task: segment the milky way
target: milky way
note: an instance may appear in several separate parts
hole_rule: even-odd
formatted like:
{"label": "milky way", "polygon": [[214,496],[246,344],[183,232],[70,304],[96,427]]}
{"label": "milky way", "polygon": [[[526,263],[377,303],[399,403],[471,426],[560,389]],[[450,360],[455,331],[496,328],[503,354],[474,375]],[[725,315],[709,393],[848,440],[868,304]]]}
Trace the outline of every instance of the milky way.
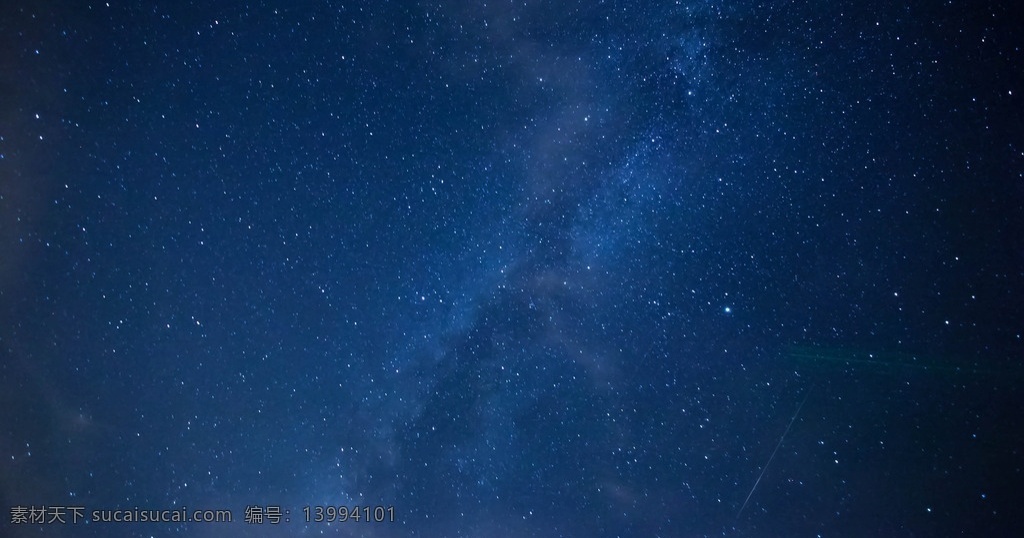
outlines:
{"label": "milky way", "polygon": [[[603,2],[371,3],[317,7],[227,2],[215,6],[9,5],[0,10],[0,307],[0,463],[5,536],[215,535],[508,536],[906,535],[1014,534],[1020,422],[1022,247],[1020,31],[1004,5],[756,4]],[[207,508],[232,510],[234,523],[18,523],[13,507],[82,506],[90,510]],[[395,522],[305,522],[304,506],[395,507]],[[277,506],[291,515],[280,524],[242,522],[247,506]]]}

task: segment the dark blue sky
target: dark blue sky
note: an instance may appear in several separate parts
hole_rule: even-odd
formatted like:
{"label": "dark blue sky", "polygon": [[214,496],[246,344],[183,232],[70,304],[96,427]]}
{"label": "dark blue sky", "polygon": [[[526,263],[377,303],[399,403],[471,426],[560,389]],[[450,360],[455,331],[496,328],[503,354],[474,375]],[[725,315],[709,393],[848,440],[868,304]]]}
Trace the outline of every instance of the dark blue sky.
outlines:
{"label": "dark blue sky", "polygon": [[[992,2],[765,4],[578,2],[268,4],[104,3],[54,7],[14,1],[0,8],[0,486],[4,536],[292,536],[865,536],[1008,535],[1020,532],[1022,335],[1024,283],[1021,33],[1009,7]],[[233,524],[14,524],[9,511],[14,507],[231,508]],[[395,506],[396,522],[326,524],[300,522],[304,505]],[[258,526],[240,522],[246,505],[275,505],[291,511],[291,523]]]}

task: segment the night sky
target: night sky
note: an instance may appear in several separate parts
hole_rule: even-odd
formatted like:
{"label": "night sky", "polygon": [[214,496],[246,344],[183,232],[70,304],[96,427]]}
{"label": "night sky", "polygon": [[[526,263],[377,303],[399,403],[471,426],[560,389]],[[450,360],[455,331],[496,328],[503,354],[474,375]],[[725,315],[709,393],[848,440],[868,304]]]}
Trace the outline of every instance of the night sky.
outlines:
{"label": "night sky", "polygon": [[[4,1],[0,17],[0,536],[366,536],[370,537],[997,536],[1024,533],[1024,162],[1024,33],[1010,6],[989,2],[530,2],[144,3]],[[14,523],[18,506],[111,509],[231,509],[234,523]],[[394,507],[395,522],[305,522],[303,506]],[[279,507],[291,516],[278,524],[245,524],[246,506]]]}

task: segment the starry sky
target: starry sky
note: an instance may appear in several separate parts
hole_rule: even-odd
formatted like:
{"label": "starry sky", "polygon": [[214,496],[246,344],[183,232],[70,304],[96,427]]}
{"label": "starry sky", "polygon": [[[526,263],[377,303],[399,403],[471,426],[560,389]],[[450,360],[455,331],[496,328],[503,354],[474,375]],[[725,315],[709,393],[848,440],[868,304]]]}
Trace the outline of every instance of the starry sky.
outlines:
{"label": "starry sky", "polygon": [[[1021,532],[1024,351],[1024,170],[1022,34],[1009,6],[994,2],[523,2],[112,2],[5,2],[0,11],[0,533],[6,536],[867,536],[1008,535]],[[15,525],[12,506],[56,506],[232,509],[234,523]],[[301,522],[303,506],[394,506],[394,523]],[[291,510],[289,523],[249,525],[240,520],[250,504]]]}

